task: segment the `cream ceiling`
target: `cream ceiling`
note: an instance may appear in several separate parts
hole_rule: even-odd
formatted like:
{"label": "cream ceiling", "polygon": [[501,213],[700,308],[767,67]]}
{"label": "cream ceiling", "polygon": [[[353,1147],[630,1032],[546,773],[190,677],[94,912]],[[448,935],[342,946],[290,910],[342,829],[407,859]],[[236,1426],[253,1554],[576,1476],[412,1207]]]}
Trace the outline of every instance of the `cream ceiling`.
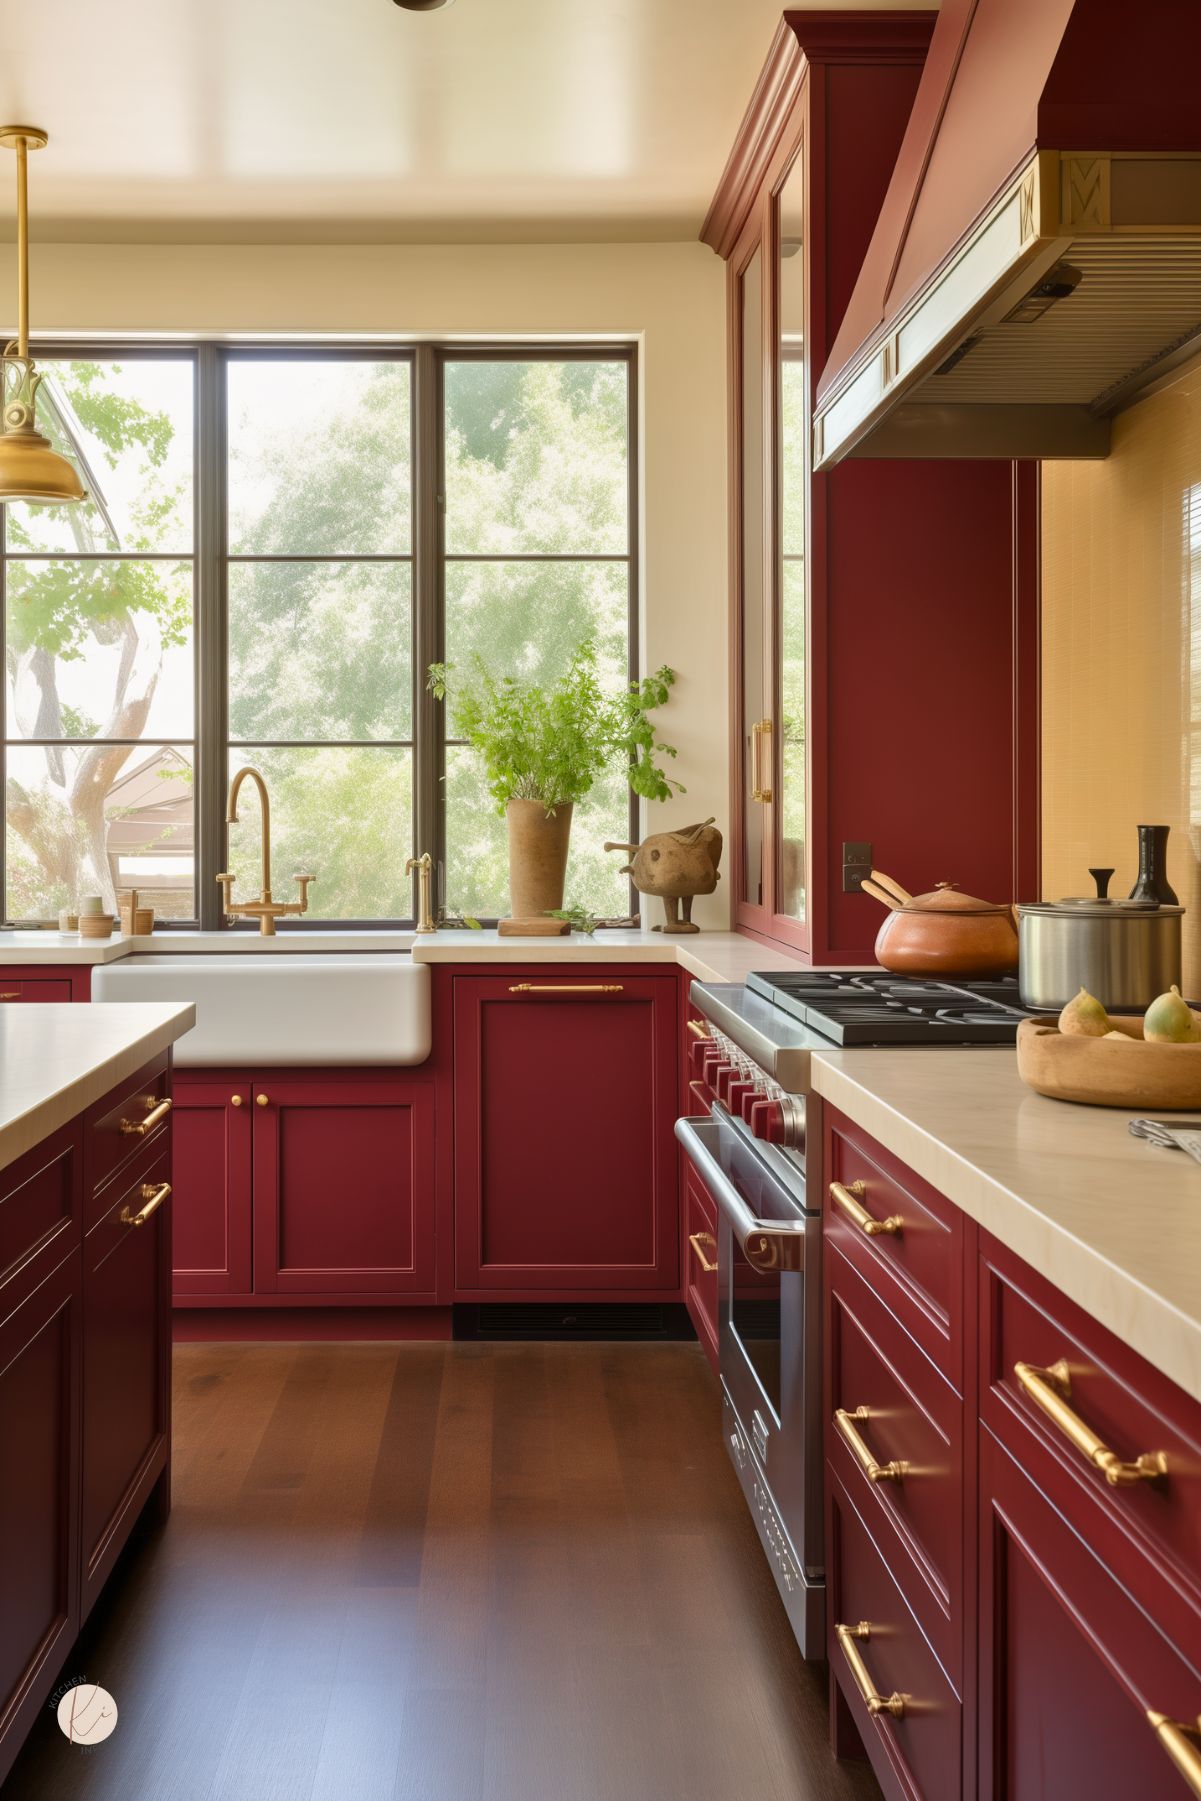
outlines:
{"label": "cream ceiling", "polygon": [[[444,11],[412,15],[387,0],[0,0],[0,119],[39,124],[52,142],[30,162],[33,235],[44,240],[452,241],[695,237],[782,9],[779,0],[459,0]],[[0,235],[11,235],[11,202],[0,184]],[[906,0],[873,0],[898,11]]]}

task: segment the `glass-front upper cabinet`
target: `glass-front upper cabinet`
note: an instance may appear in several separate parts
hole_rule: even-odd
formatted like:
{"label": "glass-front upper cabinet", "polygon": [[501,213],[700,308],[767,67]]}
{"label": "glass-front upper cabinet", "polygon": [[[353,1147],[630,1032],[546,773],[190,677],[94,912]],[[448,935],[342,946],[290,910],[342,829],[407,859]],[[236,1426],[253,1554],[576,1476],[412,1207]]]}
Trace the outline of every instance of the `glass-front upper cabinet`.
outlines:
{"label": "glass-front upper cabinet", "polygon": [[804,171],[802,150],[793,161],[777,199],[778,291],[778,342],[776,347],[778,528],[778,693],[775,771],[778,848],[775,914],[804,923],[807,897],[806,620],[806,520],[808,412],[805,343]]}
{"label": "glass-front upper cabinet", "polygon": [[742,753],[742,901],[754,908],[769,906],[771,767],[772,668],[768,571],[765,552],[764,507],[766,488],[764,398],[764,334],[763,251],[756,245],[737,279],[740,348],[738,366],[740,446],[739,538]]}

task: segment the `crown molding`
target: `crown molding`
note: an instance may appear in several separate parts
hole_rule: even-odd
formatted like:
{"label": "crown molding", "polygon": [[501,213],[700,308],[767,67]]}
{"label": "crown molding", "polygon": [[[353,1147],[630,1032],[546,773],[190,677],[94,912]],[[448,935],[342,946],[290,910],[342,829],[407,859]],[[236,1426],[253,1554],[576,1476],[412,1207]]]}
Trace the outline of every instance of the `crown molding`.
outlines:
{"label": "crown molding", "polygon": [[700,239],[724,259],[730,255],[788,125],[809,65],[924,62],[936,15],[932,12],[876,13],[815,13],[788,11],[782,17],[701,228]]}

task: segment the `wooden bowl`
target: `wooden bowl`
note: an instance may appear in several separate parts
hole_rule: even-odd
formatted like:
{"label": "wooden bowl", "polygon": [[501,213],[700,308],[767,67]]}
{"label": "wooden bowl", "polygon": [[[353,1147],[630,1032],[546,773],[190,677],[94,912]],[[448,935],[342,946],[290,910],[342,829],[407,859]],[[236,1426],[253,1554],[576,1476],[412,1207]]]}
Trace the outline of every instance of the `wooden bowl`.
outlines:
{"label": "wooden bowl", "polygon": [[1039,1093],[1058,1100],[1139,1111],[1201,1108],[1201,1042],[1185,1044],[1145,1043],[1142,1020],[1122,1018],[1112,1022],[1127,1041],[1061,1033],[1055,1023],[1026,1018],[1019,1026],[1017,1037],[1018,1070],[1024,1082]]}

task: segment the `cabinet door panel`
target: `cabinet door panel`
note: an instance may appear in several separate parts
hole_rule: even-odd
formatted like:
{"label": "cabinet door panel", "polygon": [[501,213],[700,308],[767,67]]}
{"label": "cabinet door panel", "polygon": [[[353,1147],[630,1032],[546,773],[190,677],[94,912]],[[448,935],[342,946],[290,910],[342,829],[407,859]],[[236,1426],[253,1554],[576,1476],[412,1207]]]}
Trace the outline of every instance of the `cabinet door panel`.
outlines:
{"label": "cabinet door panel", "polygon": [[166,1464],[169,1427],[169,1315],[171,1199],[165,1200],[141,1227],[130,1222],[171,1177],[170,1156],[165,1149],[138,1167],[105,1216],[88,1235],[84,1247],[84,1323],[85,1337],[82,1530],[83,1585],[82,1614],[86,1617],[154,1481]]}
{"label": "cabinet door panel", "polygon": [[428,1084],[379,1081],[305,1082],[284,1079],[255,1086],[253,1128],[255,1289],[262,1292],[306,1294],[333,1293],[405,1296],[434,1290],[433,1090]]}
{"label": "cabinet door panel", "polygon": [[250,1081],[195,1082],[184,1076],[176,1077],[173,1122],[173,1239],[174,1287],[177,1294],[250,1294],[252,1286],[251,1118],[252,1092]]}
{"label": "cabinet door panel", "polygon": [[676,984],[674,977],[614,977],[611,971],[590,966],[578,974],[595,992],[552,992],[555,985],[533,982],[525,993],[516,977],[455,978],[455,1141],[457,1286],[462,1290],[676,1289],[679,1281],[678,1176],[673,1124],[677,1102]]}
{"label": "cabinet door panel", "polygon": [[79,1624],[78,1564],[74,1526],[77,1504],[80,1311],[80,1258],[76,1248],[15,1310],[0,1329],[0,1782],[51,1683]]}
{"label": "cabinet door panel", "polygon": [[1201,1711],[1201,1669],[1172,1646],[1156,1625],[1154,1588],[1145,1585],[1136,1597],[1119,1582],[985,1427],[981,1432],[981,1608],[980,1695],[981,1801],[1064,1801],[1065,1796],[1153,1795],[1157,1801],[1184,1801],[1192,1792],[1176,1771],[1146,1717],[1149,1709],[1192,1723]]}

